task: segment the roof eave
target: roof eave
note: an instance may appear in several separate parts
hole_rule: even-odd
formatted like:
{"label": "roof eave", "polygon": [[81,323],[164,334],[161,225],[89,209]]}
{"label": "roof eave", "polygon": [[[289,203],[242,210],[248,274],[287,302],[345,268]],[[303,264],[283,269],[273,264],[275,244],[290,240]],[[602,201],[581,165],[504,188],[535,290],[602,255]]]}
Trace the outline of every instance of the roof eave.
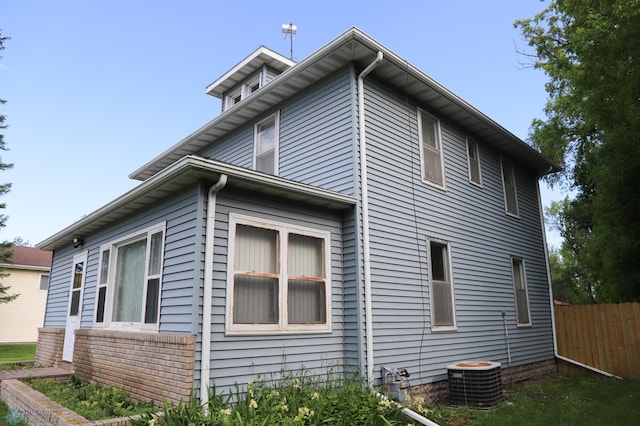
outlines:
{"label": "roof eave", "polygon": [[363,65],[369,63],[380,50],[386,59],[370,74],[399,87],[414,87],[413,92],[408,94],[420,103],[433,109],[437,113],[461,126],[471,134],[481,138],[503,152],[526,164],[540,174],[552,173],[561,170],[559,166],[545,157],[512,133],[401,57],[357,28],[352,27],[329,43],[281,74],[253,95],[243,100],[239,104],[223,113],[131,174],[129,178],[141,180],[147,179],[184,155],[193,154],[222,135],[286,99],[289,93],[296,93],[291,87],[295,84],[312,84],[342,66],[354,61]]}
{"label": "roof eave", "polygon": [[194,156],[186,156],[114,200],[36,245],[37,249],[54,250],[66,244],[71,245],[74,237],[83,237],[156,202],[179,189],[204,179],[215,180],[223,173],[229,177],[227,186],[259,191],[286,199],[302,202],[333,210],[347,209],[354,205],[356,201],[353,197],[336,192],[262,173],[229,164]]}

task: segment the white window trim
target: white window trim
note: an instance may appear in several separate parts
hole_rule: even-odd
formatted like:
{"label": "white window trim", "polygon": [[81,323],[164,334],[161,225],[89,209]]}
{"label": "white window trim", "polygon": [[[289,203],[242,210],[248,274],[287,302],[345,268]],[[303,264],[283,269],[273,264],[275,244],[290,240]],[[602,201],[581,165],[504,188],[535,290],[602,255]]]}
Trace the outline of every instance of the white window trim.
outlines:
{"label": "white window trim", "polygon": [[[252,217],[234,213],[229,213],[228,241],[226,303],[225,330],[225,335],[251,335],[274,334],[311,333],[327,333],[332,331],[331,298],[331,236],[330,232],[259,218]],[[253,226],[266,229],[273,229],[279,231],[281,240],[289,233],[294,233],[324,239],[325,293],[325,312],[326,324],[287,324],[287,318],[288,314],[286,300],[287,275],[286,264],[282,259],[287,259],[287,244],[279,244],[281,264],[279,281],[278,285],[279,291],[278,301],[280,314],[277,324],[233,324],[234,286],[235,231],[237,224]]]}
{"label": "white window trim", "polygon": [[[482,170],[480,158],[480,153],[479,144],[476,139],[470,138],[467,134],[466,139],[467,164],[468,166],[469,182],[481,188],[483,187],[482,182]],[[469,155],[469,149],[472,142],[475,149],[475,154],[477,159],[478,165],[478,182],[474,181],[472,177],[471,168],[471,158]]]}
{"label": "white window trim", "polygon": [[[241,102],[245,99],[245,95],[243,90],[243,86],[238,88],[228,93],[225,97],[225,110],[231,108]],[[240,94],[241,98],[238,103],[234,103],[233,99]]]}
{"label": "white window trim", "polygon": [[[244,100],[252,94],[251,90],[251,86],[257,84],[259,85],[258,90],[263,86],[262,77],[262,73],[258,74],[238,87],[232,91],[227,93],[224,98],[224,105],[226,110],[236,105]],[[240,101],[234,104],[233,99],[240,94],[241,98]]]}
{"label": "white window trim", "polygon": [[[520,218],[519,212],[518,193],[516,184],[515,171],[512,161],[502,156],[500,158],[500,164],[501,174],[503,193],[503,197],[505,213],[507,215],[516,218]],[[514,190],[515,213],[508,211],[507,190],[505,183],[505,169],[504,167],[505,163],[509,163],[511,166],[511,176],[513,180],[512,182]]]}
{"label": "white window trim", "polygon": [[[455,297],[451,256],[451,246],[450,242],[436,238],[427,237],[427,256],[428,268],[429,288],[430,302],[431,324],[431,330],[434,332],[440,332],[457,331],[456,309],[455,304]],[[431,263],[431,242],[432,242],[446,246],[447,252],[447,272],[449,277],[451,297],[451,304],[453,319],[453,325],[448,325],[444,326],[434,325],[435,321],[434,306],[435,306],[434,301],[433,281]]]}
{"label": "white window trim", "polygon": [[[512,256],[511,258],[512,284],[516,314],[516,319],[517,327],[531,327],[532,325],[529,296],[525,261],[522,257]],[[527,309],[527,313],[528,323],[520,323],[518,317],[518,304],[516,291],[515,284],[515,270],[514,265],[516,261],[520,262],[522,276],[521,277],[524,286],[526,302]]]}
{"label": "white window trim", "polygon": [[[422,181],[427,184],[436,188],[446,190],[446,174],[444,166],[444,148],[441,129],[441,124],[439,119],[433,115],[418,107],[417,112],[418,136],[420,144],[420,155],[421,177]],[[424,147],[422,127],[422,118],[421,120],[422,113],[429,116],[436,122],[437,137],[440,149],[440,159],[442,174],[442,184],[425,179],[425,168]]]}
{"label": "white window trim", "polygon": [[274,153],[274,176],[279,176],[279,158],[280,136],[280,111],[278,110],[273,114],[256,123],[254,126],[253,149],[253,164],[252,166],[253,170],[257,170],[256,166],[257,164],[257,151],[258,129],[260,125],[269,121],[274,120],[275,122],[274,136],[275,140]]}
{"label": "white window trim", "polygon": [[256,89],[256,91],[260,89],[262,86],[261,80],[261,76],[259,75],[250,80],[242,86],[243,92],[243,99],[255,92],[251,92],[251,87],[255,85],[256,84],[258,84],[258,89]]}
{"label": "white window trim", "polygon": [[[162,274],[164,263],[164,249],[166,237],[166,222],[160,223],[127,235],[100,246],[100,251],[98,267],[98,278],[96,285],[93,320],[94,328],[101,328],[117,330],[127,330],[157,332],[159,331],[160,314],[163,279]],[[151,235],[162,231],[162,254],[160,262],[160,271],[158,295],[158,322],[154,324],[144,324],[144,318],[141,318],[141,322],[116,322],[111,320],[113,307],[114,288],[115,282],[116,252],[118,246],[139,240],[144,236],[149,239]],[[99,298],[100,278],[102,261],[103,255],[106,250],[110,251],[108,270],[108,276],[106,284],[106,293],[104,311],[104,322],[100,323],[96,322],[96,318]],[[151,248],[151,244],[147,244],[145,275],[148,279],[149,257],[149,253]],[[146,303],[147,282],[142,297],[143,303]]]}

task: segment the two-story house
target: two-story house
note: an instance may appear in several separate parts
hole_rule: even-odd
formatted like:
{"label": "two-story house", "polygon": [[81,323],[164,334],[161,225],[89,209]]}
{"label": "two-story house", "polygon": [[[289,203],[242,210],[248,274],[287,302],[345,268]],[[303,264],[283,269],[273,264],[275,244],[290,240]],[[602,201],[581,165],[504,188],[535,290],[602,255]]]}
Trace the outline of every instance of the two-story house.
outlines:
{"label": "two-story house", "polygon": [[206,88],[208,94],[222,99],[222,111],[217,117],[131,174],[141,184],[38,245],[54,252],[44,329],[40,329],[38,363],[71,362],[79,377],[119,385],[140,398],[176,401],[213,384],[220,389],[303,367],[315,374],[358,372],[374,384],[380,384],[381,367],[408,369],[412,386],[427,386],[447,380],[446,364],[469,359],[498,361],[518,372],[554,368],[551,306],[542,212],[538,180],[558,167],[514,135],[356,27],[350,29],[297,64],[262,46]]}

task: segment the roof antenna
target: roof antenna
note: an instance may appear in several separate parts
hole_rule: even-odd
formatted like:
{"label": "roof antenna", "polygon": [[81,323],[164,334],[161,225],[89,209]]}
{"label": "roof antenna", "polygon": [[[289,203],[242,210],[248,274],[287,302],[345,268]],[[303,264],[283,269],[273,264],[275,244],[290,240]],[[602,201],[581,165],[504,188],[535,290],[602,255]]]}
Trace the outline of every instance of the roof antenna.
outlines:
{"label": "roof antenna", "polygon": [[290,35],[290,59],[293,60],[293,35],[296,34],[297,30],[297,26],[292,23],[288,24],[282,24],[282,33],[286,34],[284,35],[285,41],[288,35]]}

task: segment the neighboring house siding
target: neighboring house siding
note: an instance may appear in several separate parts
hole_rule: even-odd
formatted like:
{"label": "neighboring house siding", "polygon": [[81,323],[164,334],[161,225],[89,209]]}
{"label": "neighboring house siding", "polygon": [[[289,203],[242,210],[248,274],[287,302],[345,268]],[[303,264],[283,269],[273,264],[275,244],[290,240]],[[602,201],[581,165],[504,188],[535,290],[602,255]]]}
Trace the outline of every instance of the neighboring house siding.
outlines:
{"label": "neighboring house siding", "polygon": [[[279,176],[350,195],[354,195],[354,117],[354,81],[352,68],[348,67],[339,71],[291,99],[280,107],[280,127]],[[276,111],[272,110],[226,136],[198,153],[206,157],[248,168],[253,168],[253,149],[254,125]]]}
{"label": "neighboring house siding", "polygon": [[[483,189],[469,183],[467,167],[465,133],[447,122],[441,121],[446,191],[423,183],[420,177],[420,156],[417,129],[416,105],[375,82],[367,80],[366,98],[373,308],[375,366],[406,367],[419,382],[446,379],[446,364],[465,359],[485,359],[507,363],[506,343],[501,311],[507,312],[512,360],[514,365],[549,359],[553,356],[550,308],[540,217],[537,201],[537,177],[515,164],[520,219],[507,216],[504,210],[499,153],[488,147],[479,139],[483,181]],[[427,261],[427,237],[440,239],[450,243],[457,331],[432,332]],[[511,271],[511,255],[525,258],[532,327],[516,329],[515,304]],[[394,162],[387,161],[393,153]]]}
{"label": "neighboring house siding", "polygon": [[8,303],[0,303],[0,343],[13,343],[36,342],[38,338],[38,328],[43,325],[47,294],[47,290],[40,290],[39,287],[41,275],[49,275],[48,271],[36,271],[21,269],[12,269],[4,266],[4,272],[10,275],[2,278],[2,285],[10,287],[7,294],[20,294],[17,298]]}
{"label": "neighboring house siding", "polygon": [[52,279],[50,286],[47,312],[45,327],[64,327],[66,323],[68,295],[71,275],[71,267],[73,255],[88,251],[85,288],[84,288],[81,328],[92,328],[94,324],[95,298],[100,246],[166,220],[166,229],[160,319],[160,332],[171,333],[193,333],[193,318],[192,309],[195,293],[200,282],[200,268],[195,266],[200,259],[200,222],[201,205],[198,201],[199,186],[195,186],[179,194],[170,196],[156,204],[152,210],[146,210],[104,230],[98,234],[86,236],[82,247],[59,250],[54,253],[52,272]]}
{"label": "neighboring house siding", "polygon": [[[341,266],[342,245],[341,217],[336,213],[326,213],[319,210],[298,205],[283,205],[276,200],[270,200],[254,195],[248,198],[224,190],[218,194],[216,213],[215,253],[214,257],[211,362],[211,375],[217,388],[226,388],[255,379],[258,374],[265,378],[287,372],[296,371],[303,367],[308,370],[323,374],[326,369],[340,375],[343,371],[344,345],[343,334],[343,274]],[[331,309],[332,329],[331,333],[311,333],[256,335],[225,335],[225,319],[227,274],[228,220],[231,212],[258,218],[303,226],[331,232]],[[200,354],[196,354],[196,381],[200,380]]]}

